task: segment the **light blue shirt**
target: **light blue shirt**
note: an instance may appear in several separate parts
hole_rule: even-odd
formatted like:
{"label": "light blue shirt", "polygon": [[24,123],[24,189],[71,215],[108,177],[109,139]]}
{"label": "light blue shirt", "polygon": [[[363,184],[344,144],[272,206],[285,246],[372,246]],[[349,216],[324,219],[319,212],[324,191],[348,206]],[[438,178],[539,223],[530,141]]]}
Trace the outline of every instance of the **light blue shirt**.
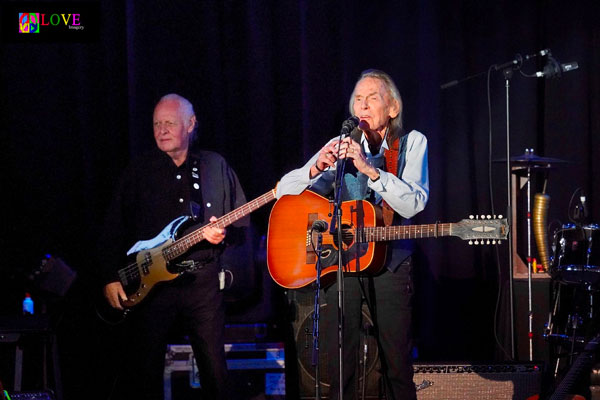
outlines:
{"label": "light blue shirt", "polygon": [[[395,175],[396,171],[386,172],[379,168],[380,178],[374,182],[369,178],[367,184],[368,188],[378,194],[377,199],[382,198],[401,216],[407,219],[412,217],[425,208],[429,195],[429,185],[427,147],[427,138],[420,132],[414,130],[409,133],[407,138],[405,158],[406,163],[401,178]],[[307,188],[321,194],[331,193],[336,174],[335,166],[327,169],[322,173],[310,179],[310,170],[318,158],[318,152],[302,167],[291,171],[284,175],[277,186],[277,199],[286,194],[299,194]],[[375,161],[382,157],[387,144],[384,140],[379,153],[373,156],[370,152],[364,132],[360,141],[367,159]],[[372,162],[375,166],[381,163]],[[340,139],[336,137],[330,141]]]}

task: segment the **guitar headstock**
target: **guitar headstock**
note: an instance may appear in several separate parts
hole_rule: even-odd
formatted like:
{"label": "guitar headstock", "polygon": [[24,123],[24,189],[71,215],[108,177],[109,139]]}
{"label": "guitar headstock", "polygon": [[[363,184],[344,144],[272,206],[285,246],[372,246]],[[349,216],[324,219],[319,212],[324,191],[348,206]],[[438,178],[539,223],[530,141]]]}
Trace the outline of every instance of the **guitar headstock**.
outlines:
{"label": "guitar headstock", "polygon": [[452,230],[451,234],[465,240],[469,240],[469,244],[500,244],[500,241],[507,239],[509,230],[507,219],[502,217],[502,215],[493,218],[489,215],[473,216],[472,214],[469,219],[464,219],[459,222],[452,225]]}

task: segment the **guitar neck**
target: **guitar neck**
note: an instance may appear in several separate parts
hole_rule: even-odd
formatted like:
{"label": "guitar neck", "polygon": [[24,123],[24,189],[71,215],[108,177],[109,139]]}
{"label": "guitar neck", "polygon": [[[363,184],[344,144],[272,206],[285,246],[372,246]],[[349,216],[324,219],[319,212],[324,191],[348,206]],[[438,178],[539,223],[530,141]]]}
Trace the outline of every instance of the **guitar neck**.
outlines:
{"label": "guitar neck", "polygon": [[275,189],[274,189],[226,214],[214,222],[207,224],[184,236],[165,248],[163,254],[166,260],[170,261],[184,254],[193,246],[204,240],[203,229],[209,226],[220,228],[224,228],[232,224],[266,204],[275,199]]}
{"label": "guitar neck", "polygon": [[404,225],[379,227],[367,227],[360,229],[357,233],[359,242],[369,242],[386,241],[408,239],[426,238],[450,236],[452,235],[452,223],[442,223],[438,224],[410,225],[402,226]]}

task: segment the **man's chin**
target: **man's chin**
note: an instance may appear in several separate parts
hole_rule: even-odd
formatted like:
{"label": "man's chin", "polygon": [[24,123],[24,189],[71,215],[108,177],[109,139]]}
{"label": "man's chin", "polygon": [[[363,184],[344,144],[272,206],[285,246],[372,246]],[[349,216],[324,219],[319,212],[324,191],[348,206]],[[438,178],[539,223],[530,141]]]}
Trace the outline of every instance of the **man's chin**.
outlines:
{"label": "man's chin", "polygon": [[363,131],[369,131],[370,129],[370,125],[368,121],[364,119],[361,119],[358,127]]}

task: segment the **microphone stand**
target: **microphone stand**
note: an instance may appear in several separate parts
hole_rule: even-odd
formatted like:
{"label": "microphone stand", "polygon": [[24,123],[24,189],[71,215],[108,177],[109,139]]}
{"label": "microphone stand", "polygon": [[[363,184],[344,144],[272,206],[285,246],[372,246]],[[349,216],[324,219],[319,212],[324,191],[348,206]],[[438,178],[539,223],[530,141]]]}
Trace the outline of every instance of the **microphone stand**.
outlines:
{"label": "microphone stand", "polygon": [[[336,234],[337,240],[338,259],[337,282],[338,303],[337,308],[338,336],[338,364],[339,374],[338,378],[339,386],[339,400],[343,400],[343,353],[344,295],[343,257],[342,222],[341,197],[342,192],[344,172],[347,158],[340,160],[339,155],[341,146],[339,144],[336,165],[336,174],[334,196],[334,210],[330,226],[330,234]],[[358,119],[354,117],[344,122],[340,135],[340,143],[355,128],[358,123]]]}
{"label": "microphone stand", "polygon": [[[338,337],[338,353],[339,363],[338,361],[339,373],[338,379],[339,385],[339,395],[338,399],[343,399],[343,349],[344,297],[343,260],[342,222],[341,197],[341,190],[343,186],[343,177],[346,163],[346,159],[340,160],[338,156],[336,168],[335,193],[334,200],[334,211],[330,226],[330,233],[337,236],[338,263],[337,276],[337,284],[338,302],[337,307]],[[340,139],[344,136],[340,134]]]}
{"label": "microphone stand", "polygon": [[[509,108],[510,92],[510,80],[513,75],[513,65],[503,68],[503,74],[505,81],[506,107],[506,166],[507,188],[507,217],[508,227],[512,226],[512,190],[511,181],[510,158],[510,112]],[[514,304],[513,270],[514,268],[513,259],[512,230],[509,228],[507,240],[508,242],[509,264],[509,290],[510,322],[511,352],[511,358],[515,360]],[[521,63],[517,63],[515,68],[520,68]]]}
{"label": "microphone stand", "polygon": [[[512,226],[512,192],[511,181],[510,158],[510,112],[509,108],[510,92],[510,79],[512,78],[514,70],[520,70],[524,60],[528,60],[539,55],[543,56],[547,54],[550,50],[543,50],[538,53],[524,57],[517,53],[512,60],[499,65],[497,64],[491,66],[490,69],[494,69],[495,71],[502,70],[505,81],[506,105],[506,163],[507,185],[507,214],[508,226]],[[513,263],[513,254],[512,237],[513,233],[509,229],[508,236],[509,268],[509,290],[510,324],[511,358],[515,360],[514,314]],[[442,90],[449,88],[463,82],[477,77],[483,75],[483,73],[478,73],[459,80],[454,80],[441,85]]]}
{"label": "microphone stand", "polygon": [[[320,400],[321,398],[319,350],[319,331],[320,309],[320,294],[321,284],[320,279],[322,271],[321,259],[322,245],[322,235],[321,231],[317,231],[317,244],[315,251],[317,255],[316,270],[315,292],[313,321],[313,341],[312,364],[315,368],[315,400]],[[311,241],[313,237],[314,227],[311,231]]]}

